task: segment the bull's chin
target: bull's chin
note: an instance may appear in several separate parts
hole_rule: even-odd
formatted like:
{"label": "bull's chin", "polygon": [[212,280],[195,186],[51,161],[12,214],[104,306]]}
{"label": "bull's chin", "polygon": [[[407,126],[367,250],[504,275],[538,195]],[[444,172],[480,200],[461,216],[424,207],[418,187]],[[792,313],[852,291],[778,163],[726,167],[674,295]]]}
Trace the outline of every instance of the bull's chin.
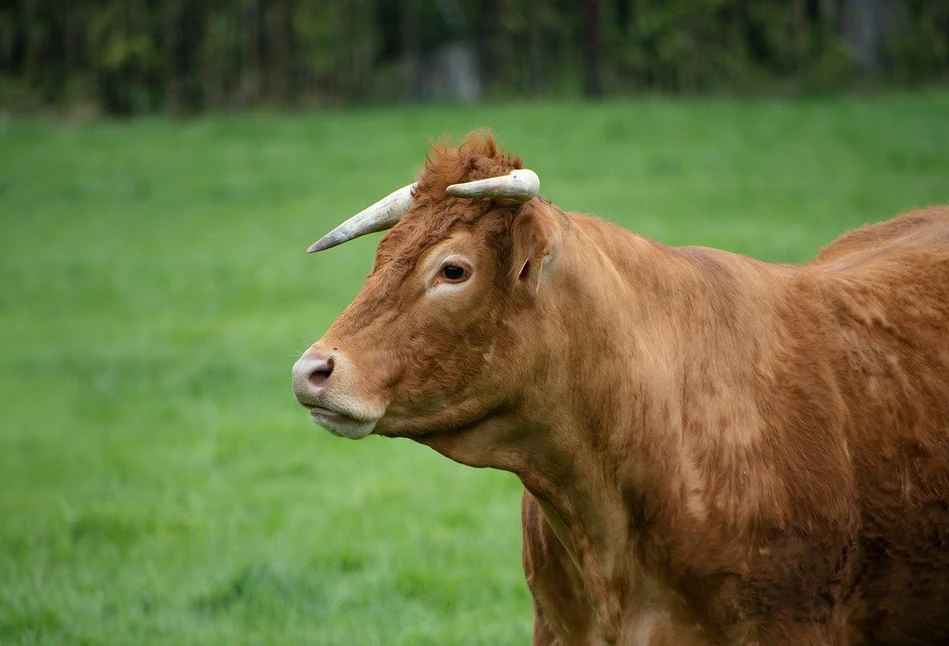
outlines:
{"label": "bull's chin", "polygon": [[371,434],[378,420],[368,420],[356,419],[326,408],[316,407],[310,407],[311,418],[315,423],[336,436],[354,440],[361,439]]}

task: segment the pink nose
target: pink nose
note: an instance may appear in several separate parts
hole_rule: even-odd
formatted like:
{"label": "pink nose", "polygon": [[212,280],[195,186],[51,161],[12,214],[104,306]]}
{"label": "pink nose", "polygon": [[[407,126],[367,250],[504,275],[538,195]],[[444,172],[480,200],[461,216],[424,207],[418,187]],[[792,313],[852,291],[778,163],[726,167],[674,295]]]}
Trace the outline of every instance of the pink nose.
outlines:
{"label": "pink nose", "polygon": [[326,383],[333,373],[335,362],[334,355],[311,348],[301,356],[294,365],[292,369],[294,394],[300,403],[306,405],[318,405]]}

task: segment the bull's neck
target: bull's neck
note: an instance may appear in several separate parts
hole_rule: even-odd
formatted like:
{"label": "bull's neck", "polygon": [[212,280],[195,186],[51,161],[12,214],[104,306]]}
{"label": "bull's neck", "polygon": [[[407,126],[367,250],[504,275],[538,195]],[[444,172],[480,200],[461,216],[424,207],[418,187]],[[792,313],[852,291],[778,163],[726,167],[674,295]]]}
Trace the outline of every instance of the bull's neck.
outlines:
{"label": "bull's neck", "polygon": [[677,294],[682,288],[683,275],[693,270],[677,251],[595,219],[575,215],[556,266],[550,275],[550,319],[559,319],[561,325],[547,327],[551,336],[545,343],[549,352],[555,347],[564,357],[548,374],[544,387],[534,389],[543,400],[537,407],[544,419],[543,445],[531,447],[531,461],[519,475],[527,488],[557,513],[573,536],[575,550],[607,554],[606,545],[621,545],[631,523],[627,486],[631,469],[640,472],[661,457],[655,454],[657,447],[643,441],[644,408],[653,383],[670,380],[677,350],[690,334],[676,325]]}

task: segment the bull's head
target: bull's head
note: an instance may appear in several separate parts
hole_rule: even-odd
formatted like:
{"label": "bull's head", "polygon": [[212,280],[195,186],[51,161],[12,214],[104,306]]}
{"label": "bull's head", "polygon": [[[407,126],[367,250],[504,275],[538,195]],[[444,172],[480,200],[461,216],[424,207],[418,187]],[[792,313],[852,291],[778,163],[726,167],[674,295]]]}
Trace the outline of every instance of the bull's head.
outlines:
{"label": "bull's head", "polygon": [[336,435],[357,439],[372,433],[421,439],[484,428],[503,434],[514,427],[513,411],[522,408],[525,385],[535,383],[548,357],[535,325],[543,307],[542,281],[549,280],[549,265],[559,249],[564,215],[538,196],[538,175],[521,167],[521,161],[498,151],[491,136],[471,136],[457,149],[435,146],[416,182],[395,192],[345,222],[310,247],[309,251],[324,250],[366,233],[392,228],[378,246],[374,266],[360,293],[320,340],[307,349],[293,367],[293,387],[297,400],[310,410],[313,420]]}

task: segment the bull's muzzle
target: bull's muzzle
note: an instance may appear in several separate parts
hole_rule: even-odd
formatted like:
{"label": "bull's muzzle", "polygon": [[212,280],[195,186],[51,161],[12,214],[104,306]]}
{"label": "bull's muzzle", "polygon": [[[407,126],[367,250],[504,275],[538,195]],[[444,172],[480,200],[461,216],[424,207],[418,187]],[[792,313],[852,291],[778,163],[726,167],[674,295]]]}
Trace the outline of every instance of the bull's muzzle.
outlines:
{"label": "bull's muzzle", "polygon": [[334,348],[332,352],[315,344],[297,360],[292,369],[292,381],[294,394],[299,403],[308,409],[314,422],[336,435],[353,439],[358,439],[370,434],[384,411],[368,405],[355,394],[358,379],[357,374],[345,355]]}

